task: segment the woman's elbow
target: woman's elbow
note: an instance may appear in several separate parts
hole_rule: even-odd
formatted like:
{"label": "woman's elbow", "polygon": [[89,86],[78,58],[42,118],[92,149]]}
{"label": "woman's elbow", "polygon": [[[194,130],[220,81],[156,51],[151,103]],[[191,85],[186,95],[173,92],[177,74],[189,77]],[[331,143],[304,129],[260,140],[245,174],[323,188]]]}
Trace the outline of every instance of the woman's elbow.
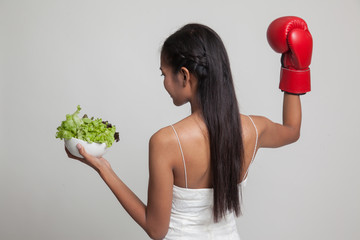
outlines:
{"label": "woman's elbow", "polygon": [[293,131],[291,142],[293,143],[298,141],[300,137],[300,129],[296,129],[298,130],[294,130],[294,133]]}
{"label": "woman's elbow", "polygon": [[167,233],[167,229],[166,231],[158,229],[150,229],[146,231],[148,235],[151,239],[157,240],[161,240],[162,239],[166,236]]}

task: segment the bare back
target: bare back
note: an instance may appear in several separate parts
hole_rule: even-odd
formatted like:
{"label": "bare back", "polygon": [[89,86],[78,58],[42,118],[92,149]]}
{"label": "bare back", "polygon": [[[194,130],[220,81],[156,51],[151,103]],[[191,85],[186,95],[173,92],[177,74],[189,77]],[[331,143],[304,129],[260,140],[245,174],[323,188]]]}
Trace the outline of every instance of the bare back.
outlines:
{"label": "bare back", "polygon": [[[174,185],[181,187],[185,187],[197,189],[200,188],[212,188],[211,174],[209,141],[207,135],[206,126],[204,122],[195,116],[192,115],[173,125],[175,132],[171,129],[173,141],[176,141],[177,148],[174,152],[175,154],[173,162]],[[257,134],[254,126],[249,117],[241,114],[241,119],[243,134],[243,139],[245,159],[245,166],[243,171],[241,174],[240,179],[244,179],[245,175],[253,157],[255,148],[256,138]],[[180,146],[178,143],[180,140]],[[185,162],[183,162],[183,156]]]}

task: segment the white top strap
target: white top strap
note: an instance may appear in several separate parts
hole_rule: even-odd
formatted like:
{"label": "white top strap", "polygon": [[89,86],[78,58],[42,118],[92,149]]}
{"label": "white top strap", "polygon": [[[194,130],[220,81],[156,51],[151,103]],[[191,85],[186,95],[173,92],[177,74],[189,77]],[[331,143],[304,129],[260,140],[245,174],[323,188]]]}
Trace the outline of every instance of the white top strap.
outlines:
{"label": "white top strap", "polygon": [[250,116],[248,116],[252,123],[255,129],[256,135],[256,139],[255,146],[251,162],[254,160],[256,152],[258,141],[258,131],[255,124],[253,120]]}
{"label": "white top strap", "polygon": [[173,126],[172,124],[171,126],[177,138],[181,153],[184,167],[185,181],[185,187],[188,188],[187,181],[187,177],[186,166],[183,152],[181,144],[177,133],[174,127]]}
{"label": "white top strap", "polygon": [[244,180],[247,177],[249,169],[255,157],[257,147],[258,141],[258,131],[255,124],[253,120],[250,116],[248,116],[252,123],[255,129],[256,134],[256,138],[255,145],[252,158],[250,163],[244,176]]}

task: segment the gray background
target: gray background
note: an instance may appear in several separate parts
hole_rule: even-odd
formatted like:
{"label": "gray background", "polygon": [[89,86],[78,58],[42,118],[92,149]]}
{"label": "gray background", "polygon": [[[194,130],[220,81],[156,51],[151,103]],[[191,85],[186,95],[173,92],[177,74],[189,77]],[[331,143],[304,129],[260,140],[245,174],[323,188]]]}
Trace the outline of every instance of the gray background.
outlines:
{"label": "gray background", "polygon": [[148,170],[147,161],[149,137],[160,128],[180,120],[190,113],[189,106],[175,107],[163,87],[159,69],[159,51],[162,43],[167,36],[186,23],[199,22],[210,26],[222,37],[229,54],[242,113],[264,115],[275,121],[281,121],[282,94],[278,89],[280,57],[268,46],[265,35],[269,23],[277,17],[288,15],[300,16],[306,20],[314,39],[314,50],[311,67],[312,92],[302,97],[303,109],[302,135],[297,143],[278,149],[261,149],[251,169],[247,187],[244,192],[243,216],[238,219],[238,226],[242,239],[360,239],[360,193],[358,144],[360,115],[359,106],[360,2],[352,0],[332,1],[291,1],[287,0],[259,1],[211,1],[207,0],[161,1],[104,1],[82,0],[60,1],[36,0],[32,1],[2,0],[0,4],[0,108],[0,239],[149,239],[143,230],[129,217],[93,169],[66,157],[63,142],[54,138],[56,129],[67,113],[73,113],[79,103],[82,107],[82,112],[108,120],[116,125],[121,135],[121,142],[114,145],[106,156],[118,174],[142,200],[146,202]]}

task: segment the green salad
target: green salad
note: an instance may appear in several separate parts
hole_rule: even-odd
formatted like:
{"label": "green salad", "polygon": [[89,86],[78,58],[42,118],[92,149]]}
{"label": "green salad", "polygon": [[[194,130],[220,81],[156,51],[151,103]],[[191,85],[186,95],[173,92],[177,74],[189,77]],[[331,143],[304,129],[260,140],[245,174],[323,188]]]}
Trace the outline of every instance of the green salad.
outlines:
{"label": "green salad", "polygon": [[115,140],[119,142],[119,134],[116,130],[115,126],[105,121],[100,118],[95,119],[92,117],[91,119],[85,114],[81,119],[78,115],[81,109],[80,105],[78,105],[77,110],[72,114],[66,114],[66,120],[62,121],[61,125],[57,129],[56,138],[64,139],[69,140],[67,139],[75,138],[83,140],[90,143],[94,142],[97,143],[105,143],[107,147],[111,147]]}

